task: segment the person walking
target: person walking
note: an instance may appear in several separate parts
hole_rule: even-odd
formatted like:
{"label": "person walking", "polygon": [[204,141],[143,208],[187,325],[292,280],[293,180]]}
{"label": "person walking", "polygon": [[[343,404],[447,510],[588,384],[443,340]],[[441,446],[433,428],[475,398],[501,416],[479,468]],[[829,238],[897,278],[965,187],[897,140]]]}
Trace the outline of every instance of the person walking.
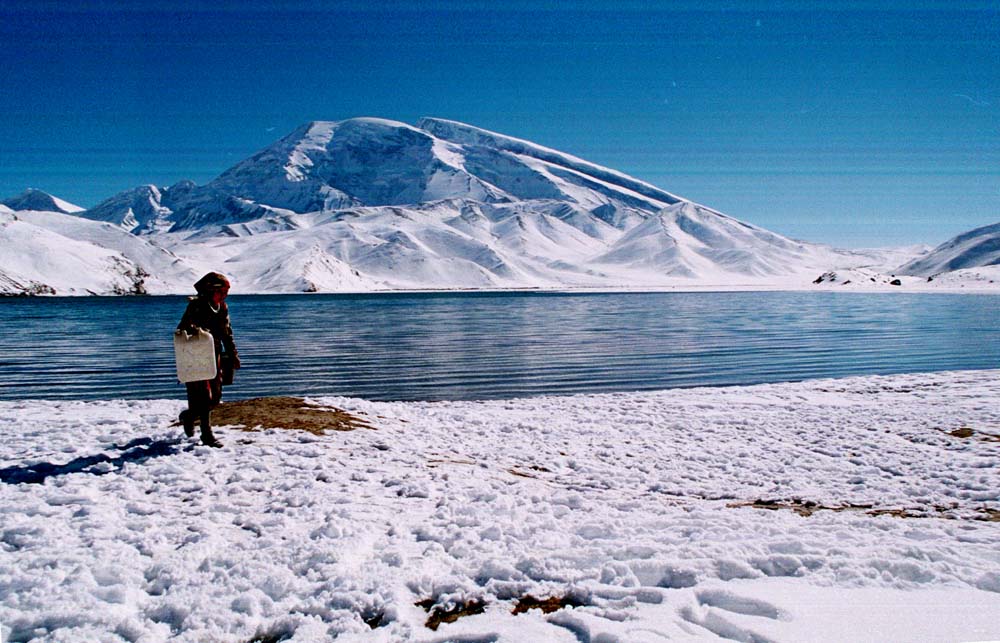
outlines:
{"label": "person walking", "polygon": [[217,272],[209,272],[194,284],[197,295],[190,298],[177,330],[195,334],[201,329],[210,333],[214,340],[217,369],[213,379],[185,383],[189,408],[179,414],[185,434],[193,438],[195,421],[199,421],[202,444],[216,448],[224,446],[214,436],[211,426],[211,412],[221,401],[224,370],[240,368],[240,360],[233,337],[228,308],[225,301],[230,288],[230,282],[225,276]]}

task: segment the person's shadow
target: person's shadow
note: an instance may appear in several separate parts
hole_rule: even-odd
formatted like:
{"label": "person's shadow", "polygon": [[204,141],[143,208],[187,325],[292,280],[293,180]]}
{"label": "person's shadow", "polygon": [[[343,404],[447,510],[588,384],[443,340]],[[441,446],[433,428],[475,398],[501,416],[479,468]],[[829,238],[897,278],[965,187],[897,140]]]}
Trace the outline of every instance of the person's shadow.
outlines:
{"label": "person's shadow", "polygon": [[124,465],[130,462],[139,464],[153,458],[171,455],[194,448],[181,438],[156,439],[144,436],[117,447],[121,455],[112,456],[105,453],[78,457],[64,464],[56,464],[44,462],[0,469],[0,482],[8,484],[41,484],[51,477],[81,472],[99,475],[121,470]]}

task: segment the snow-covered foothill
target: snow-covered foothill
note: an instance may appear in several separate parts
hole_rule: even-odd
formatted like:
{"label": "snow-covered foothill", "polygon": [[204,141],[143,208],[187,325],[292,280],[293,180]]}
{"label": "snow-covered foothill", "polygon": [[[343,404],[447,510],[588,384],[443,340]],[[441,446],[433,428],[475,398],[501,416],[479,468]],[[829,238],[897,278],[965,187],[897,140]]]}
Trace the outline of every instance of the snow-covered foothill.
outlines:
{"label": "snow-covered foothill", "polygon": [[[130,260],[119,251],[56,232],[43,225],[37,225],[28,221],[36,212],[19,212],[15,214],[0,214],[0,247],[4,248],[0,274],[0,295],[85,295],[140,294],[146,292],[144,282],[148,275],[141,266]],[[68,217],[75,222],[80,220],[61,213],[49,213],[54,217]],[[134,240],[135,245],[146,244],[140,240]]]}
{"label": "snow-covered foothill", "polygon": [[938,246],[925,255],[915,259],[898,268],[899,274],[928,277],[964,269],[1000,265],[1000,223],[971,230],[959,235]]}
{"label": "snow-covered foothill", "polygon": [[914,244],[914,245],[894,247],[860,248],[850,250],[854,255],[867,258],[868,262],[864,264],[859,264],[859,267],[875,268],[888,273],[894,272],[897,267],[904,263],[912,261],[924,256],[932,250],[932,246],[924,244]]}
{"label": "snow-covered foothill", "polygon": [[630,266],[645,268],[654,273],[696,278],[711,275],[724,283],[727,275],[749,278],[768,277],[786,278],[806,274],[810,267],[818,265],[851,265],[857,258],[814,244],[794,241],[758,227],[742,222],[710,209],[690,202],[681,202],[664,209],[627,232],[603,255],[597,259],[597,263],[624,263]]}
{"label": "snow-covered foothill", "polygon": [[939,274],[928,278],[927,282],[951,290],[967,289],[972,290],[994,290],[1000,286],[1000,265],[989,265],[980,267],[961,269]]}
{"label": "snow-covered foothill", "polygon": [[475,402],[379,403],[347,398],[316,398],[309,403],[344,408],[375,428],[319,435],[277,428],[247,434],[226,426],[217,430],[227,444],[223,450],[195,446],[170,424],[184,404],[180,401],[0,402],[0,588],[0,626],[7,641],[340,641],[647,642],[669,640],[810,641],[984,641],[1000,639],[1000,409],[1000,371],[964,371],[750,386]]}
{"label": "snow-covered foothill", "polygon": [[[155,237],[133,235],[116,225],[53,212],[22,212],[17,215],[20,221],[79,243],[91,244],[96,251],[107,250],[118,253],[134,266],[131,271],[141,282],[138,292],[145,294],[165,294],[178,292],[178,286],[182,284],[192,284],[206,271],[195,262],[188,262],[156,244]],[[66,281],[80,277],[68,269],[62,276]],[[115,294],[115,292],[98,291],[94,294]],[[51,260],[56,265],[60,259],[54,256]],[[63,294],[58,288],[57,294]]]}

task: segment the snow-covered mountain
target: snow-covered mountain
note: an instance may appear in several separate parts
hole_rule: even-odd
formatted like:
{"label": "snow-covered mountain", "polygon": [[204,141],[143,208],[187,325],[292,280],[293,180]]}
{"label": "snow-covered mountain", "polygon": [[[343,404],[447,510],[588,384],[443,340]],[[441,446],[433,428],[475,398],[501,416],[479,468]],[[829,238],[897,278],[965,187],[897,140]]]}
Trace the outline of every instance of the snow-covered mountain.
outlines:
{"label": "snow-covered mountain", "polygon": [[172,224],[168,221],[173,211],[162,203],[163,195],[168,191],[152,185],[143,185],[118,194],[110,198],[80,215],[89,219],[112,223],[130,232],[151,232],[166,231]]}
{"label": "snow-covered mountain", "polygon": [[942,273],[965,269],[992,266],[1000,264],[1000,222],[972,230],[959,235],[938,246],[924,256],[920,257],[905,264],[897,270],[898,274],[928,277]]}
{"label": "snow-covered mountain", "polygon": [[81,215],[87,218],[115,223],[138,233],[191,230],[207,226],[246,222],[281,212],[304,213],[370,206],[406,206],[453,198],[482,203],[554,200],[578,204],[593,215],[617,227],[638,222],[644,216],[682,199],[630,177],[559,152],[455,122],[432,119],[421,119],[419,127],[377,118],[357,118],[339,122],[311,122],[230,169],[202,187],[186,181],[164,189],[146,185],[114,196]]}
{"label": "snow-covered mountain", "polygon": [[13,211],[50,211],[66,213],[76,213],[83,212],[84,208],[60,199],[40,190],[29,188],[20,194],[2,201],[0,203]]}
{"label": "snow-covered mountain", "polygon": [[[424,118],[416,126],[375,118],[358,118],[336,122],[316,121],[303,126],[201,186],[187,180],[168,187],[145,185],[117,194],[74,218],[76,228],[59,216],[16,216],[15,221],[95,246],[95,256],[110,250],[146,273],[145,290],[187,292],[196,272],[215,268],[231,275],[236,292],[357,291],[420,288],[704,287],[708,286],[803,287],[824,271],[872,265],[874,256],[793,240],[733,218],[616,171],[549,148],[452,121]],[[36,279],[63,293],[67,274],[54,258],[52,279]],[[73,292],[92,291],[81,284]]]}

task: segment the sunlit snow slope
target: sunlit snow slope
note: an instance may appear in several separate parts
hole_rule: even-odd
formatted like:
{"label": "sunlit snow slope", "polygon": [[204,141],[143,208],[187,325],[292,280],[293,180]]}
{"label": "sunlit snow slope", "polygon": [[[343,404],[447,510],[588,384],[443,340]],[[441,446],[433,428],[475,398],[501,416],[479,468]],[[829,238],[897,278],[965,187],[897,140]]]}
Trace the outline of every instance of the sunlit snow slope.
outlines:
{"label": "sunlit snow slope", "polygon": [[2,205],[14,211],[52,211],[66,213],[76,213],[84,211],[84,208],[60,199],[40,190],[29,188],[17,196],[0,201]]}
{"label": "sunlit snow slope", "polygon": [[952,271],[1000,265],[1000,222],[970,231],[957,236],[936,247],[929,253],[906,264],[899,268],[899,273],[904,275],[929,276]]}
{"label": "sunlit snow slope", "polygon": [[[452,121],[424,118],[415,126],[377,118],[358,118],[336,122],[317,121],[305,125],[201,186],[187,180],[168,187],[145,185],[121,192],[77,216],[95,227],[78,227],[69,237],[90,246],[95,257],[114,251],[133,262],[156,292],[189,292],[192,273],[215,268],[231,275],[237,292],[361,291],[417,288],[808,287],[816,276],[830,270],[872,266],[871,254],[854,253],[790,239],[732,218],[614,170],[535,144]],[[78,272],[44,244],[25,246],[22,240],[15,252],[4,252],[0,271],[19,274],[20,264],[7,259],[23,252],[46,257],[48,273],[39,266],[30,278],[8,279],[4,292],[94,293],[94,284],[75,283]],[[58,217],[29,217],[19,212],[16,220],[64,236],[69,225]],[[49,196],[40,209],[13,198],[11,210],[71,211]],[[141,252],[99,227],[108,223],[142,242]],[[111,279],[121,271],[99,262],[94,269]],[[114,293],[122,289],[111,285],[95,292]]]}

